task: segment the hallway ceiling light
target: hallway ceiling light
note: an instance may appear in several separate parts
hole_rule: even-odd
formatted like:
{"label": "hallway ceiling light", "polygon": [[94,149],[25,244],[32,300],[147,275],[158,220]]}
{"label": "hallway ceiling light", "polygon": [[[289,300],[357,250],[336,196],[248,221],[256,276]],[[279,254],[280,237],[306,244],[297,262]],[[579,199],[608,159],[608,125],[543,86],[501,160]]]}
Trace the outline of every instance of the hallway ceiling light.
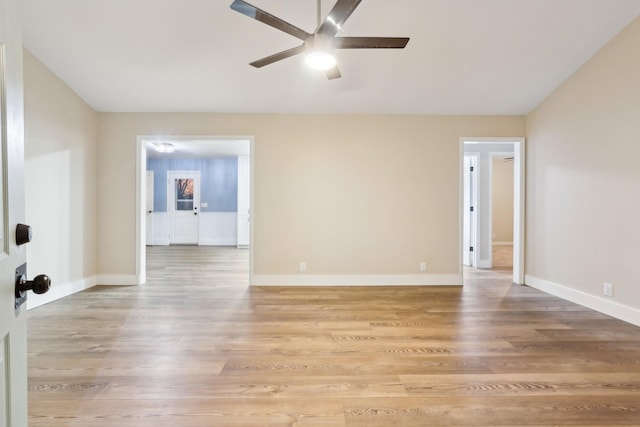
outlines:
{"label": "hallway ceiling light", "polygon": [[155,142],[157,143],[153,143],[153,144],[155,151],[162,153],[172,153],[175,151],[175,147],[172,143],[166,142]]}

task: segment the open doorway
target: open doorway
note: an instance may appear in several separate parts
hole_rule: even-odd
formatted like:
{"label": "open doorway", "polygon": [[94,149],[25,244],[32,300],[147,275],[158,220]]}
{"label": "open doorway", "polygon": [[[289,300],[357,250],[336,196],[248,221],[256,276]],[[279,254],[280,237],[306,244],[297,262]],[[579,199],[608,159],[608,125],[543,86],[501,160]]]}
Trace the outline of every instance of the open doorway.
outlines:
{"label": "open doorway", "polygon": [[[489,269],[500,264],[512,267],[512,282],[520,284],[524,283],[524,138],[461,138],[461,230],[461,274],[464,274],[465,268]],[[493,179],[510,171],[510,178],[496,184]],[[505,196],[505,187],[510,187],[510,197]],[[511,203],[511,209],[504,209],[504,203]],[[505,260],[504,256],[509,256],[511,260]],[[505,220],[505,215],[511,216]]]}
{"label": "open doorway", "polygon": [[[193,254],[206,251],[210,253],[245,252],[239,259],[245,259],[247,264],[243,271],[248,271],[247,284],[251,282],[251,262],[253,249],[251,243],[252,165],[251,155],[253,138],[244,136],[231,137],[201,136],[154,136],[137,137],[137,198],[136,221],[136,267],[138,284],[147,282],[147,250],[163,253],[179,245],[192,247],[184,253]],[[192,191],[180,184],[189,183],[189,177],[183,177],[185,172],[191,172],[198,184]],[[186,219],[190,226],[188,231],[183,226]]]}
{"label": "open doorway", "polygon": [[509,152],[489,152],[490,170],[490,205],[491,215],[490,224],[491,230],[489,234],[491,241],[491,269],[506,271],[512,271],[513,265],[514,193],[514,176],[513,151]]}

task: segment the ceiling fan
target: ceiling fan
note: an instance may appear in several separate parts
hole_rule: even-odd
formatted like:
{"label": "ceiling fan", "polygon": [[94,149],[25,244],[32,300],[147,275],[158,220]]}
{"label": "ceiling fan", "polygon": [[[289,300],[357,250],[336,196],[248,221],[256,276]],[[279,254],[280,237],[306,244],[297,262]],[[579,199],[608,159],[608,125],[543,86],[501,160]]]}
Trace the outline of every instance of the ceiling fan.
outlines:
{"label": "ceiling fan", "polygon": [[362,0],[338,0],[326,18],[321,22],[320,6],[321,0],[318,0],[318,25],[314,33],[309,33],[281,19],[242,0],[234,0],[231,5],[231,9],[293,36],[302,41],[302,45],[268,56],[250,63],[254,67],[259,68],[307,51],[307,62],[311,67],[325,71],[329,80],[342,77],[332,52],[335,49],[405,48],[410,38],[402,37],[338,37],[337,35],[346,21]]}

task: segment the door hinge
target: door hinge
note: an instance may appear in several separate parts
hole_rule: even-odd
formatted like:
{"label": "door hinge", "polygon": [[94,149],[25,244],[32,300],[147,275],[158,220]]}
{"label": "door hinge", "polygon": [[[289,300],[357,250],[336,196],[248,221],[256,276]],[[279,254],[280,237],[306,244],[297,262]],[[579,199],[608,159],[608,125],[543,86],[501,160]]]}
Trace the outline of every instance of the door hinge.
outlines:
{"label": "door hinge", "polygon": [[470,208],[470,212],[474,212],[474,208],[472,205]]}
{"label": "door hinge", "polygon": [[474,166],[470,166],[470,172],[474,172]]}
{"label": "door hinge", "polygon": [[469,249],[470,252],[473,252],[474,251],[474,247],[472,245]]}

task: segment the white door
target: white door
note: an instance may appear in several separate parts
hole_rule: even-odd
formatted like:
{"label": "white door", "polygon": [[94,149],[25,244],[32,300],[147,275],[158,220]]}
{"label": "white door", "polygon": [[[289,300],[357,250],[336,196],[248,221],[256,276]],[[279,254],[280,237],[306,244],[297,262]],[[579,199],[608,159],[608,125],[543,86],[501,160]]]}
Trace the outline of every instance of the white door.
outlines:
{"label": "white door", "polygon": [[25,213],[24,184],[24,141],[22,75],[22,50],[18,0],[0,0],[0,138],[2,146],[0,150],[0,209],[0,309],[0,426],[26,427],[28,423],[27,418],[27,361],[26,338],[26,305],[22,305],[18,310],[15,306],[15,281],[16,269],[26,262],[25,245],[18,246],[16,240],[17,223],[24,223]]}
{"label": "white door", "polygon": [[248,247],[250,243],[250,156],[238,156],[237,202],[237,247]]}
{"label": "white door", "polygon": [[170,244],[198,244],[199,222],[200,192],[200,171],[167,171],[168,180],[167,191],[167,208],[169,224],[169,240]]}
{"label": "white door", "polygon": [[154,171],[147,171],[146,178],[146,241],[146,245],[154,245],[153,238],[153,225],[154,197]]}
{"label": "white door", "polygon": [[476,209],[475,196],[477,189],[476,183],[477,169],[477,158],[474,156],[464,156],[463,191],[463,264],[471,267],[475,267],[475,247],[476,223],[477,213]]}

